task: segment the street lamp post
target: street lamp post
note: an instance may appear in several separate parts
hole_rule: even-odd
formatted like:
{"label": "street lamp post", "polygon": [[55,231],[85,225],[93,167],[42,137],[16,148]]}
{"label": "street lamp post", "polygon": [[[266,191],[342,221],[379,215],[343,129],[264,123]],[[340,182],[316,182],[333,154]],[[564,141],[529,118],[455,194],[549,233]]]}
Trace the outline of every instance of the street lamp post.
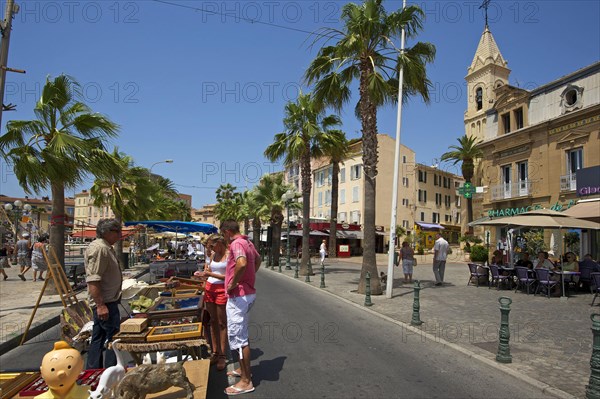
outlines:
{"label": "street lamp post", "polygon": [[149,174],[151,178],[152,175],[152,170],[155,165],[163,163],[170,163],[168,164],[175,162],[171,159],[167,159],[165,160],[156,162],[152,164],[149,170]]}
{"label": "street lamp post", "polygon": [[290,234],[290,205],[295,197],[295,193],[291,189],[282,195],[282,199],[285,203],[287,211],[287,243],[286,266],[286,270],[291,270],[291,265]]}
{"label": "street lamp post", "polygon": [[[23,211],[29,212],[33,208],[28,204],[23,205],[22,201],[17,199],[12,203],[14,204],[8,203],[4,204],[4,209],[9,213],[13,212],[14,222],[14,240],[15,246],[18,239],[19,227],[19,216],[23,214]],[[15,249],[14,253],[15,259],[16,262],[17,255]]]}

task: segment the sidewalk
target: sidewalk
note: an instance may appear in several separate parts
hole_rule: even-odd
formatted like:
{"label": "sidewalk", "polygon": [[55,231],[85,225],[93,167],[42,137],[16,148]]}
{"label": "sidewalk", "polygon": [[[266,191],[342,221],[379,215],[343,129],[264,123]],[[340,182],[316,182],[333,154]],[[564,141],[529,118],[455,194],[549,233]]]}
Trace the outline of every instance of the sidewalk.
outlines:
{"label": "sidewalk", "polygon": [[[378,313],[399,325],[398,342],[428,342],[446,345],[470,355],[474,361],[482,361],[497,366],[499,370],[527,380],[546,392],[559,397],[585,397],[585,387],[589,381],[592,340],[590,313],[597,312],[597,307],[590,307],[593,296],[588,293],[574,293],[566,300],[529,295],[519,292],[467,285],[469,270],[461,255],[455,253],[447,262],[444,287],[434,287],[431,255],[417,255],[418,263],[413,278],[421,280],[420,303],[420,318],[424,323],[420,327],[412,328],[413,285],[401,284],[403,277],[401,267],[394,267],[394,282],[393,297],[388,300],[385,295],[371,296],[373,307],[364,307],[365,296],[356,293],[362,261],[361,257],[326,260],[325,290],[334,296],[352,302],[366,310]],[[18,268],[6,269],[10,280],[0,282],[0,353],[4,353],[7,349],[24,330],[43,283],[31,281],[31,273],[26,282],[18,280]],[[500,315],[498,300],[502,295],[513,299],[510,315],[510,347],[512,358],[512,364],[502,365],[495,361],[498,344],[498,334]],[[38,332],[43,332],[48,324],[57,323],[62,306],[58,296],[44,296],[31,326],[41,326]],[[387,254],[377,254],[378,270],[387,273]],[[311,277],[311,286],[320,289],[320,268],[314,267],[315,275]],[[134,275],[146,272],[147,264],[125,271]],[[282,278],[293,278],[294,271],[282,268]],[[273,271],[262,267],[260,273],[278,273],[278,267]],[[307,284],[301,276],[297,284]],[[77,298],[85,298],[85,290]],[[31,331],[28,336],[32,338],[35,332]]]}
{"label": "sidewalk", "polygon": [[[44,283],[42,280],[34,282],[32,270],[28,271],[26,275],[27,281],[22,281],[18,276],[19,268],[14,266],[5,270],[9,278],[5,280],[0,279],[0,355],[5,353],[19,345],[22,335],[26,328]],[[51,327],[59,323],[59,317],[63,307],[59,295],[50,295],[44,294],[35,315],[27,336],[28,340],[45,331]],[[124,279],[143,275],[148,269],[148,264],[140,264],[123,272]],[[87,299],[87,290],[76,292],[78,300]]]}
{"label": "sidewalk", "polygon": [[[424,323],[419,327],[411,327],[414,294],[413,285],[401,283],[403,279],[402,267],[394,267],[393,297],[389,300],[385,295],[371,296],[372,306],[365,309],[384,315],[399,323],[398,340],[403,342],[434,341],[472,354],[474,358],[496,365],[500,369],[535,384],[547,392],[560,397],[585,397],[585,387],[589,382],[592,347],[592,337],[590,314],[598,312],[598,308],[590,306],[593,296],[588,292],[571,293],[567,300],[555,297],[535,296],[512,290],[499,290],[467,285],[469,271],[462,254],[449,255],[443,288],[434,286],[431,255],[417,255],[418,265],[414,270],[414,279],[421,280],[420,303],[420,318]],[[325,263],[325,291],[364,307],[365,296],[357,293],[362,257],[351,258],[327,259]],[[512,358],[512,364],[502,365],[495,360],[498,347],[498,332],[500,325],[500,313],[498,300],[502,295],[512,299],[510,315],[510,347]],[[387,254],[377,254],[378,271],[387,273]],[[311,285],[319,289],[321,276],[319,267],[312,265],[315,275],[311,277]],[[293,279],[294,271],[283,270],[283,274]],[[305,285],[305,276],[297,279]]]}

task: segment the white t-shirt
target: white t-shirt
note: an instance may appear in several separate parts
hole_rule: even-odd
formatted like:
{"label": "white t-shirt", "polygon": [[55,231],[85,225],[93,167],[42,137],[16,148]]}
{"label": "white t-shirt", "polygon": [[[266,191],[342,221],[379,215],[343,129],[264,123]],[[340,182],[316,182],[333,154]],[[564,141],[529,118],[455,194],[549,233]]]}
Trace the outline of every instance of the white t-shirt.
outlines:
{"label": "white t-shirt", "polygon": [[320,246],[320,252],[326,252],[326,247],[325,243],[322,243]]}
{"label": "white t-shirt", "polygon": [[441,261],[446,261],[449,247],[449,245],[447,241],[441,237],[435,242],[434,247],[434,251],[437,251],[437,254],[434,260]]}
{"label": "white t-shirt", "polygon": [[[214,273],[216,273],[225,276],[227,263],[227,256],[224,256],[222,260],[219,262],[213,260],[210,264],[210,270]],[[212,284],[224,284],[224,279],[220,279],[213,277],[208,277],[207,282],[208,282]]]}

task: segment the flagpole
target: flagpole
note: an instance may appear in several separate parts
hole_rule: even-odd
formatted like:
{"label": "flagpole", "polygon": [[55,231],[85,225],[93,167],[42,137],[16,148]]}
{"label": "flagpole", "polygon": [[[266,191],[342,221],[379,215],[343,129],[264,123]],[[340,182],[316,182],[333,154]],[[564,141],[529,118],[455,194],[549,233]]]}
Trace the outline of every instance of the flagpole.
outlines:
{"label": "flagpole", "polygon": [[[391,221],[390,224],[390,237],[388,255],[388,268],[386,288],[386,297],[392,299],[393,284],[395,243],[396,233],[397,201],[398,203],[398,189],[399,167],[400,149],[402,106],[403,88],[403,67],[401,63],[400,67],[398,81],[399,81],[398,96],[397,125],[396,130],[393,186],[392,195]],[[402,27],[401,36],[400,58],[404,54],[405,42],[405,29]],[[406,0],[403,0],[402,12],[406,7]]]}

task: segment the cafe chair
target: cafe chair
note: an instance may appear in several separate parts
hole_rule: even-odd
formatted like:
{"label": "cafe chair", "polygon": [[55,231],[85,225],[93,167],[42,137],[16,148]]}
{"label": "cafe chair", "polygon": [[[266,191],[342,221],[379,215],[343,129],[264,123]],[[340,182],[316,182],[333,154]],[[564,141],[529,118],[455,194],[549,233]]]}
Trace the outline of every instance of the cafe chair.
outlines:
{"label": "cafe chair", "polygon": [[517,279],[517,285],[515,291],[522,289],[526,287],[528,296],[530,293],[530,288],[536,283],[536,279],[531,276],[527,267],[515,267],[515,271]]}
{"label": "cafe chair", "polygon": [[594,283],[592,279],[592,269],[585,267],[580,267],[579,272],[580,270],[580,275],[579,282],[582,286],[582,287],[586,285],[589,286],[590,292],[594,294],[594,290],[593,287]]}
{"label": "cafe chair", "polygon": [[480,284],[480,278],[484,278],[487,283],[487,284],[489,288],[489,274],[488,269],[484,269],[484,271],[479,273],[478,268],[479,265],[472,263],[468,263],[470,274],[467,286],[471,283],[473,278],[475,278],[477,288]]}
{"label": "cafe chair", "polygon": [[591,306],[593,306],[595,302],[596,299],[600,293],[600,273],[594,272],[595,273],[591,273],[592,284],[593,286],[593,290],[595,293]]}
{"label": "cafe chair", "polygon": [[489,266],[492,275],[491,284],[492,286],[496,281],[496,286],[498,291],[499,290],[500,284],[505,283],[503,284],[509,283],[509,287],[512,280],[512,276],[508,276],[502,275],[499,273],[499,269],[497,265],[491,264]]}
{"label": "cafe chair", "polygon": [[560,282],[559,281],[550,279],[550,271],[546,269],[538,268],[540,269],[535,269],[536,276],[538,285],[537,286],[534,295],[539,292],[540,288],[544,287],[546,291],[546,294],[549,299],[550,295],[550,291]]}

